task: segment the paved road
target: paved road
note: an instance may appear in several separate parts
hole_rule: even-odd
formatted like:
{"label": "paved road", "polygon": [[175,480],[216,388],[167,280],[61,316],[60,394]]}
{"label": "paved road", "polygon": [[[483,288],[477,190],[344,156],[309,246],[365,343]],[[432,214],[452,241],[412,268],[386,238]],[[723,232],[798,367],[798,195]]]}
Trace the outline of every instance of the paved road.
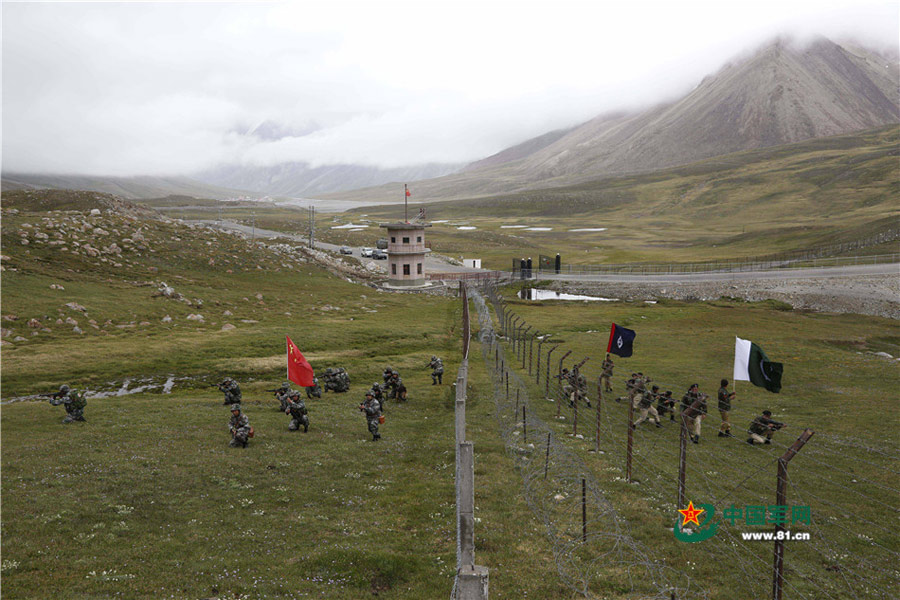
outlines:
{"label": "paved road", "polygon": [[540,279],[567,281],[637,283],[678,283],[772,279],[776,280],[845,277],[864,275],[900,275],[900,262],[874,265],[854,265],[831,267],[796,269],[781,269],[762,271],[686,273],[634,274],[540,274],[535,278]]}
{"label": "paved road", "polygon": [[[222,228],[239,231],[249,235],[253,235],[257,238],[264,239],[286,238],[300,242],[308,243],[308,236],[252,227],[229,221],[207,220],[196,220],[191,222]],[[431,255],[426,255],[425,270],[432,273],[483,272],[485,270],[454,265]],[[353,256],[363,263],[376,262],[385,268],[387,272],[387,260],[377,261],[361,256],[361,248],[355,247],[350,247]],[[315,245],[317,249],[325,250],[337,253],[342,246],[323,242],[316,240]]]}

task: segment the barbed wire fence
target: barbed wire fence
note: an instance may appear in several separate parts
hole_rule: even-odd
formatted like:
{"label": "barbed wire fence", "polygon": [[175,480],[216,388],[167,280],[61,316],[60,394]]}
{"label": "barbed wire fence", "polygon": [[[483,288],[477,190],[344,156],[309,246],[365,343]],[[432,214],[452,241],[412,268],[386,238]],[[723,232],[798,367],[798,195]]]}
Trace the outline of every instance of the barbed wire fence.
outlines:
{"label": "barbed wire fence", "polygon": [[656,558],[651,550],[632,535],[628,521],[617,511],[584,461],[559,440],[555,431],[532,409],[528,383],[511,367],[510,357],[494,330],[489,312],[481,294],[473,291],[472,298],[478,311],[483,359],[491,376],[500,434],[522,477],[524,499],[545,526],[561,581],[573,590],[587,597],[603,589],[626,590],[635,597],[659,600],[709,598],[702,586],[683,570],[672,568]]}
{"label": "barbed wire fence", "polygon": [[[781,548],[784,570],[780,586],[775,585],[772,548],[768,543],[743,539],[738,528],[723,524],[716,536],[690,547],[697,557],[726,566],[728,585],[744,597],[803,598],[894,598],[900,586],[896,532],[900,491],[892,485],[900,462],[897,451],[825,433],[791,461],[791,471],[784,474],[788,502],[810,507],[809,541],[789,543]],[[503,405],[512,403],[520,423],[536,436],[532,419],[549,419],[546,435],[569,447],[624,458],[630,469],[612,465],[604,468],[614,475],[610,484],[629,480],[649,504],[651,511],[673,521],[678,508],[679,452],[677,441],[665,429],[679,429],[679,420],[665,422],[661,431],[650,427],[631,428],[627,398],[605,398],[602,392],[595,361],[586,360],[581,371],[589,381],[597,381],[596,405],[590,409],[581,402],[565,402],[559,373],[567,356],[566,343],[554,344],[552,337],[542,339],[535,356],[525,321],[506,307],[495,286],[486,286],[483,291],[492,303],[503,336],[494,334],[491,360],[514,372],[501,374],[512,384],[510,393],[544,399],[540,402],[529,401],[525,420],[512,395]],[[771,446],[733,444],[712,450],[691,444],[683,470],[689,497],[706,499],[718,513],[741,506],[762,507],[764,517],[771,517],[776,487],[775,471],[782,456],[773,456]],[[548,513],[548,530],[567,529],[552,518],[567,518],[567,513],[560,514]],[[501,341],[507,342],[514,359],[506,361]],[[536,377],[523,380],[515,370],[536,372]],[[625,455],[627,435],[633,436],[630,459]],[[773,445],[787,452],[793,447],[774,440]],[[571,356],[571,364],[591,358]],[[481,328],[493,325],[489,313]],[[530,369],[535,359],[539,369]],[[745,416],[733,410],[736,419]],[[640,554],[635,562],[645,564]],[[549,359],[555,349],[553,365]]]}

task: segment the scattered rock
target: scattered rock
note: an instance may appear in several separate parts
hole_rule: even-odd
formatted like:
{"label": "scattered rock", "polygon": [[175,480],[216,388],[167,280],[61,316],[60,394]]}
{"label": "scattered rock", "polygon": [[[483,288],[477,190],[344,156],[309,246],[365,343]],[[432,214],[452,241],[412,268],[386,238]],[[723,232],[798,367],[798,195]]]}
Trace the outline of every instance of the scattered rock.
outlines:
{"label": "scattered rock", "polygon": [[85,307],[81,305],[74,302],[70,302],[65,305],[68,309],[79,311],[83,313],[87,312]]}
{"label": "scattered rock", "polygon": [[76,326],[74,327],[73,328],[73,332],[77,334],[83,334],[83,332],[80,327]]}
{"label": "scattered rock", "polygon": [[109,232],[99,227],[97,227],[93,229],[92,233],[95,235],[109,235]]}
{"label": "scattered rock", "polygon": [[172,322],[172,318],[167,314],[161,320],[161,322],[166,323]]}
{"label": "scattered rock", "polygon": [[893,357],[891,354],[881,351],[873,353],[877,356],[879,356],[892,359]]}
{"label": "scattered rock", "polygon": [[100,216],[101,212],[99,209],[95,208],[90,211],[90,215],[93,216]]}
{"label": "scattered rock", "polygon": [[31,318],[27,323],[27,325],[31,328],[37,328],[41,327],[41,325],[40,321],[35,318]]}
{"label": "scattered rock", "polygon": [[6,315],[3,315],[3,319],[9,321],[16,321],[18,318],[18,316],[14,314],[10,314]]}
{"label": "scattered rock", "polygon": [[151,323],[147,321],[143,321],[138,324],[142,327],[146,327],[151,325]]}
{"label": "scattered rock", "polygon": [[59,290],[63,290],[65,289],[62,285],[56,284],[52,284],[48,287],[50,287],[50,289]]}
{"label": "scattered rock", "polygon": [[149,266],[151,267],[148,267],[148,271],[152,273],[156,273],[158,272],[158,268],[153,266]]}
{"label": "scattered rock", "polygon": [[5,338],[10,336],[12,332],[10,329],[4,328],[0,328],[0,337]]}
{"label": "scattered rock", "polygon": [[228,323],[226,323],[222,325],[221,331],[228,331],[236,329],[236,326],[233,325]]}
{"label": "scattered rock", "polygon": [[223,316],[232,316],[233,314],[230,310],[226,310],[223,312]]}
{"label": "scattered rock", "polygon": [[248,319],[242,319],[241,322],[244,323],[252,324],[259,323],[259,321],[258,320]]}
{"label": "scattered rock", "polygon": [[13,341],[18,342],[28,341],[27,340],[27,339],[21,336],[16,336]]}
{"label": "scattered rock", "polygon": [[30,241],[26,238],[22,238],[20,243],[23,245],[29,245]]}
{"label": "scattered rock", "polygon": [[192,314],[194,313],[187,315],[186,319],[191,320],[199,321],[203,321],[204,317],[200,314]]}
{"label": "scattered rock", "polygon": [[70,317],[66,317],[65,323],[69,325],[76,326],[78,325],[78,321]]}
{"label": "scattered rock", "polygon": [[255,296],[257,300],[263,300],[263,295],[260,293],[256,293]]}

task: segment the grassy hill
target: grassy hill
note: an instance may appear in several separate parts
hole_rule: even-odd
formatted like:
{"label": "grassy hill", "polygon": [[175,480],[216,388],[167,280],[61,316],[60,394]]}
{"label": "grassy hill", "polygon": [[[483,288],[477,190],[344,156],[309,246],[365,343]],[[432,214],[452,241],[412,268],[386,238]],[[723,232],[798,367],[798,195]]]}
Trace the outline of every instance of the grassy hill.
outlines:
{"label": "grassy hill", "polygon": [[[2,419],[3,588],[10,598],[160,598],[435,598],[449,595],[455,563],[455,508],[453,502],[453,386],[432,386],[425,364],[433,353],[443,357],[449,382],[459,365],[461,308],[456,298],[384,293],[327,273],[289,245],[258,243],[172,220],[124,202],[115,208],[78,195],[58,200],[30,197],[2,209]],[[769,351],[786,362],[790,378],[777,404],[795,427],[808,426],[896,455],[889,419],[892,383],[882,359],[865,351],[870,347],[893,348],[899,335],[895,322],[877,318],[807,314],[730,301],[710,303],[613,304],[602,307],[522,305],[523,314],[542,329],[564,335],[579,353],[596,352],[597,333],[609,319],[640,329],[646,354],[634,362],[659,380],[685,387],[686,379],[720,377],[724,339],[739,329]],[[476,557],[491,569],[491,595],[500,598],[572,598],[574,593],[561,582],[545,528],[521,494],[522,481],[500,437],[493,391],[476,343],[470,373],[468,433],[476,448]],[[626,487],[619,481],[621,444],[610,437],[610,452],[587,462],[641,538],[670,568],[687,571],[694,552],[673,542],[651,488]],[[291,335],[317,371],[343,365],[352,375],[351,393],[310,401],[310,433],[288,432],[286,419],[267,390],[285,378],[284,334]],[[410,391],[409,404],[389,404],[382,442],[372,443],[356,405],[387,364],[399,368]],[[111,392],[150,386],[137,394],[88,399],[86,423],[63,426],[61,409],[36,400],[8,402],[16,397],[54,390],[63,381],[80,389]],[[230,374],[240,382],[246,411],[257,433],[247,450],[228,449],[227,411],[212,383]],[[742,582],[710,560],[692,574],[715,599],[733,598]],[[623,600],[633,596],[614,566],[596,596]],[[770,401],[743,389],[740,418]],[[703,353],[688,359],[681,349],[686,339]],[[585,440],[571,439],[572,451],[586,453]],[[169,378],[176,384],[169,394],[160,389]],[[844,506],[836,489],[825,497]],[[896,540],[873,539],[896,550]],[[886,491],[879,501],[895,503]]]}

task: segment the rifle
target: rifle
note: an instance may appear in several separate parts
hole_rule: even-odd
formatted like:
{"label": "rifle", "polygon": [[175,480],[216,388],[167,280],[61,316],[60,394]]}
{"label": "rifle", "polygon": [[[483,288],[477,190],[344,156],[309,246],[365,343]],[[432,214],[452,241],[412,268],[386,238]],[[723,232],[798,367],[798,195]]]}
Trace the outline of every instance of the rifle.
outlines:
{"label": "rifle", "polygon": [[267,389],[263,391],[268,392],[276,393],[282,391],[282,388],[276,388],[272,389]]}

